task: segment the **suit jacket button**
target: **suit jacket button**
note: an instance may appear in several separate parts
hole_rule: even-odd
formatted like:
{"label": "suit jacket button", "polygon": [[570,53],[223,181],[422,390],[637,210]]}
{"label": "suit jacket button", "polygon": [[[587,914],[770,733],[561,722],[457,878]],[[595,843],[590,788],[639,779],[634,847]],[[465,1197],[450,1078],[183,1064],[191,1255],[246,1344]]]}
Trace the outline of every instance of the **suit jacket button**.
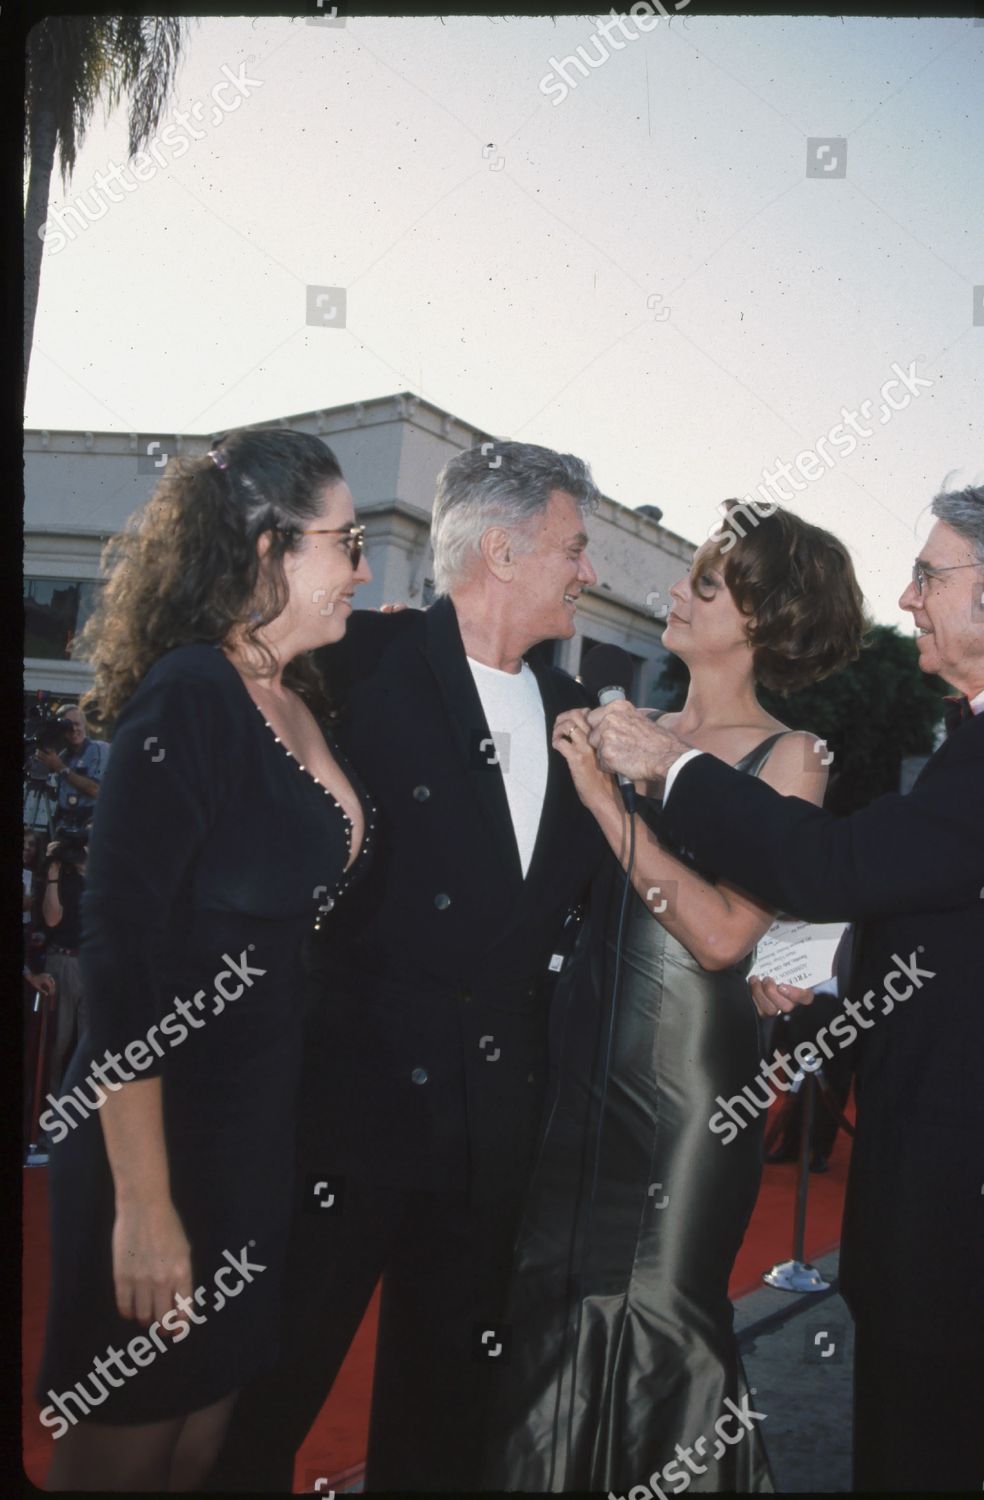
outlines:
{"label": "suit jacket button", "polygon": [[429,1075],[426,1069],[421,1067],[417,1067],[412,1070],[411,1075],[411,1081],[417,1085],[423,1085],[428,1081]]}
{"label": "suit jacket button", "polygon": [[434,899],[434,904],[437,909],[441,911],[445,910],[450,906],[451,902],[450,896],[444,893],[438,893]]}
{"label": "suit jacket button", "polygon": [[417,800],[422,802],[428,800],[430,796],[430,788],[424,785],[419,785],[413,789],[413,797]]}
{"label": "suit jacket button", "polygon": [[466,988],[461,991],[460,997],[463,1002],[467,1003],[471,1001],[472,997],[472,992]]}

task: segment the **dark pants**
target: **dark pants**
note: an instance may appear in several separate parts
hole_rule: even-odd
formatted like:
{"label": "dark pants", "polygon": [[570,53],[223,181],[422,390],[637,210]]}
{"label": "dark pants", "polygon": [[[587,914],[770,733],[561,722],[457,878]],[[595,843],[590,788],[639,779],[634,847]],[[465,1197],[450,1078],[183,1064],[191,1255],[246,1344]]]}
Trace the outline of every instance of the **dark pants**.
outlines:
{"label": "dark pants", "polygon": [[[321,1409],[381,1274],[384,1278],[372,1401],[366,1488],[376,1490],[468,1490],[478,1485],[487,1410],[497,1369],[496,1351],[524,1182],[507,1198],[470,1208],[462,1194],[405,1191],[346,1180],[341,1213],[302,1212],[296,1216],[284,1282],[285,1326],[281,1363],[240,1395],[225,1448],[209,1485],[214,1490],[290,1492],[295,1453]],[[303,1489],[313,1489],[316,1476],[300,1475]]]}
{"label": "dark pants", "polygon": [[[980,1491],[984,1476],[984,1354],[956,1356],[938,1348],[898,1348],[861,1322],[856,1323],[854,1386],[854,1490],[863,1492],[922,1491],[931,1493]],[[904,1323],[905,1307],[899,1307],[899,1323]]]}
{"label": "dark pants", "polygon": [[49,947],[45,964],[46,970],[56,980],[54,1020],[55,1033],[52,1045],[48,1086],[51,1092],[58,1094],[79,1037],[85,1026],[86,1018],[81,987],[79,958],[77,954],[67,954]]}

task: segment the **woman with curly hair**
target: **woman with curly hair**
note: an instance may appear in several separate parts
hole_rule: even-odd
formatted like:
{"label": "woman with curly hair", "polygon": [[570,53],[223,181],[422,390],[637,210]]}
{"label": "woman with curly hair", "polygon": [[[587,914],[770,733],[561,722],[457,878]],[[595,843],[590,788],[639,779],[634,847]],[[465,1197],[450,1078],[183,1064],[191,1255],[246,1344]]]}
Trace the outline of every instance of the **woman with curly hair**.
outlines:
{"label": "woman with curly hair", "polygon": [[355,588],[370,579],[350,493],[332,451],[314,437],[286,429],[229,433],[204,457],[174,459],[147,505],[110,546],[105,597],[79,644],[96,671],[86,702],[115,737],[93,824],[82,920],[81,964],[89,1018],[58,1099],[41,1119],[51,1139],[52,1276],[45,1355],[38,1388],[42,1421],[57,1437],[50,1489],[133,1491],[198,1489],[214,1458],[239,1388],[276,1359],[280,1276],[292,1200],[294,1098],[301,1052],[299,943],[364,866],[374,817],[368,798],[330,739],[328,698],[308,652],[344,635]]}
{"label": "woman with curly hair", "polygon": [[[619,918],[629,854],[626,813],[614,778],[599,769],[583,709],[558,716],[552,742],[568,761],[579,795],[605,833],[613,854],[595,883],[582,950],[556,998],[562,1035],[557,1080],[519,1241],[508,1320],[513,1348],[489,1454],[489,1488],[628,1493],[773,1489],[732,1329],[728,1279],[758,1194],[763,1115],[726,1143],[709,1125],[715,1110],[757,1076],[762,1051],[756,1010],[747,982],[753,948],[776,916],[736,887],[703,878],[659,843],[659,808],[642,795],[634,818],[636,853],[623,924]],[[723,528],[698,550],[689,574],[675,585],[662,643],[690,668],[689,692],[682,710],[665,716],[679,737],[790,794],[820,804],[827,781],[815,736],[788,730],[758,703],[756,684],[785,692],[819,680],[858,655],[864,632],[862,599],[847,552],[833,536],[785,512],[741,522],[731,501]]]}

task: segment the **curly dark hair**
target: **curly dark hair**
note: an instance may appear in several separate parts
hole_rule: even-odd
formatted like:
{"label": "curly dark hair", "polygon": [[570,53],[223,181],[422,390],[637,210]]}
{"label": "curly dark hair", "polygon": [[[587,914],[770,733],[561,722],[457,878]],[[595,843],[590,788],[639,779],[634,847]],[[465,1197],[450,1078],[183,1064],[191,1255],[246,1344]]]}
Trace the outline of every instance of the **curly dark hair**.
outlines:
{"label": "curly dark hair", "polygon": [[[825,678],[859,656],[868,628],[863,598],[847,548],[832,534],[776,506],[770,515],[761,508],[731,499],[724,502],[725,520],[699,554],[705,565],[709,556],[718,555],[724,581],[739,609],[749,617],[747,632],[752,649],[755,680],[764,687],[784,695]],[[691,574],[691,585],[702,598],[696,564]]]}
{"label": "curly dark hair", "polygon": [[[344,478],[339,463],[328,446],[313,436],[287,429],[234,430],[215,441],[215,457],[173,457],[150,499],[105,546],[102,565],[109,575],[100,602],[77,639],[72,653],[93,663],[95,681],[79,703],[104,732],[112,727],[124,704],[153,663],[172,648],[194,643],[221,644],[235,626],[262,663],[258,676],[275,670],[275,656],[256,635],[283,612],[290,596],[282,560],[299,545],[302,528],[319,514],[320,491]],[[311,656],[304,652],[285,666],[282,679],[318,713],[332,713],[322,677]],[[271,544],[261,566],[256,543],[261,533],[269,532]]]}

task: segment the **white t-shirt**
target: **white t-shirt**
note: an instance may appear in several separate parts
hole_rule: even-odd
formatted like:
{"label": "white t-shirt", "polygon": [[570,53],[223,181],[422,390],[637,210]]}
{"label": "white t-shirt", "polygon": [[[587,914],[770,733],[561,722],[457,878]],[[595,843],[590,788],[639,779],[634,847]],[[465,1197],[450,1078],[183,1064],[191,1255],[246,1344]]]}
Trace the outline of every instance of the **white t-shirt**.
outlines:
{"label": "white t-shirt", "polygon": [[548,772],[548,752],[544,709],[535,675],[525,661],[519,673],[511,673],[489,667],[470,658],[466,658],[470,667],[494,743],[479,748],[487,756],[489,765],[498,765],[502,774],[523,874],[527,874],[535,845],[545,796]]}

